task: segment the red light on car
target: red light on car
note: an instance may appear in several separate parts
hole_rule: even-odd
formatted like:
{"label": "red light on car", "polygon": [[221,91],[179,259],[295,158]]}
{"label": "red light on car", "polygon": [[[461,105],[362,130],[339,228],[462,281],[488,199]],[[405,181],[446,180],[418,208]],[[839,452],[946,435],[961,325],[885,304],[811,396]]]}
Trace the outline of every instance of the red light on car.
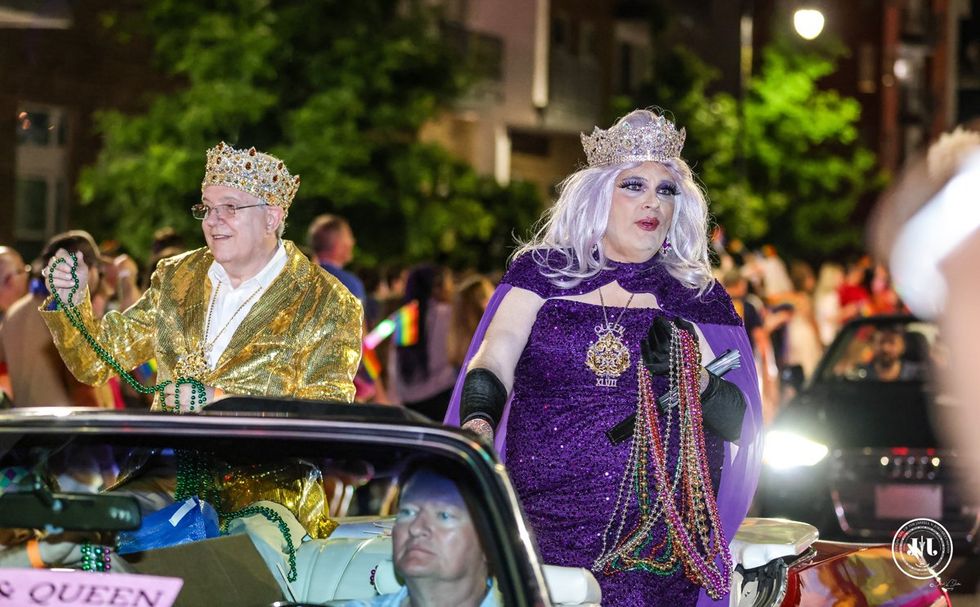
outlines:
{"label": "red light on car", "polygon": [[909,447],[894,447],[890,450],[892,454],[898,456],[905,456],[909,454]]}

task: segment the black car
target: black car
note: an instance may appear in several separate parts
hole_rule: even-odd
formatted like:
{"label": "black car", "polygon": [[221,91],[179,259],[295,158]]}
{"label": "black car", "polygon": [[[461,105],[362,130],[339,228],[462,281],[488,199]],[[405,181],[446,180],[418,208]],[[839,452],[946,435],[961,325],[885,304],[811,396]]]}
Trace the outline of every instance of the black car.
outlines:
{"label": "black car", "polygon": [[[0,604],[74,604],[155,605],[230,607],[334,606],[398,592],[401,583],[393,568],[393,491],[402,491],[406,472],[423,466],[453,480],[466,505],[493,581],[489,595],[495,607],[600,606],[602,592],[589,570],[542,564],[515,492],[497,455],[460,429],[434,425],[401,408],[229,397],[215,403],[198,415],[54,408],[0,412]],[[850,597],[862,604],[873,599],[897,606],[948,605],[948,598],[934,576],[916,580],[898,571],[889,547],[820,542],[812,525],[781,520],[748,519],[733,537],[733,604],[742,607],[810,607],[826,604],[827,596]],[[195,493],[186,489],[203,475],[211,479]],[[206,523],[217,514],[218,526]]]}
{"label": "black car", "polygon": [[979,524],[978,507],[961,488],[976,478],[943,440],[937,421],[937,403],[934,376],[945,357],[937,326],[906,315],[858,318],[845,325],[825,354],[809,382],[779,412],[768,432],[763,471],[755,505],[763,516],[784,516],[812,523],[819,528],[821,537],[856,541],[889,542],[903,522],[922,517],[938,521],[949,531],[958,553],[974,547]]}

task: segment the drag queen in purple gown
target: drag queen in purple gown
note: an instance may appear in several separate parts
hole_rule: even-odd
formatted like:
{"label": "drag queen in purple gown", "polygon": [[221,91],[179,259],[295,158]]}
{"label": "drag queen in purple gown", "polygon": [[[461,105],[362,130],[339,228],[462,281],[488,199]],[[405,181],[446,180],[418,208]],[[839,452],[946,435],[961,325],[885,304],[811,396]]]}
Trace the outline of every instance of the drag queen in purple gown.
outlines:
{"label": "drag queen in purple gown", "polygon": [[[712,278],[708,258],[706,201],[681,153],[685,135],[666,118],[648,110],[636,110],[607,130],[581,136],[589,165],[567,178],[536,236],[518,250],[476,334],[446,419],[493,440],[508,469],[546,563],[592,569],[601,586],[605,606],[727,604],[732,565],[727,545],[745,515],[756,484],[761,453],[761,419],[757,380],[746,334],[725,291]],[[738,351],[745,363],[720,379],[705,372],[702,365],[729,349]],[[656,404],[666,394],[667,405]]]}

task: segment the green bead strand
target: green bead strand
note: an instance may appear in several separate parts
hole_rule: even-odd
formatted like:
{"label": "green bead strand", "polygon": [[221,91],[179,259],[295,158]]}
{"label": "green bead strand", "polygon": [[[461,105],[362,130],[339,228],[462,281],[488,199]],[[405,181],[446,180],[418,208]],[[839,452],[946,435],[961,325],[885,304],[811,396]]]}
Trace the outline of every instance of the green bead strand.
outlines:
{"label": "green bead strand", "polygon": [[215,485],[215,469],[217,464],[205,455],[197,451],[189,450],[177,450],[175,454],[177,461],[177,483],[174,494],[175,501],[179,502],[194,496],[213,505],[221,521],[221,533],[226,535],[228,523],[235,519],[260,514],[278,526],[285,540],[289,569],[287,576],[288,581],[295,582],[297,578],[296,567],[295,544],[288,525],[276,511],[264,506],[249,506],[233,513],[225,513],[222,508],[219,490]]}
{"label": "green bead strand", "polygon": [[[221,525],[222,532],[226,533],[228,523],[234,519],[259,514],[277,524],[285,540],[289,567],[287,578],[290,583],[297,580],[295,545],[289,527],[279,514],[270,508],[261,506],[250,506],[231,514],[223,515],[220,510],[220,496],[214,482],[213,469],[208,459],[198,452],[190,450],[178,450],[175,454],[177,460],[175,501],[185,500],[195,495],[213,505],[223,521]],[[207,403],[206,390],[202,382],[195,378],[179,377],[174,382],[166,381],[151,387],[144,386],[125,370],[111,354],[99,344],[86,328],[79,311],[73,302],[80,284],[77,275],[77,256],[70,252],[72,262],[70,269],[74,284],[69,293],[68,302],[62,300],[54,286],[52,273],[48,277],[49,291],[70,322],[80,333],[101,359],[113,369],[124,381],[141,394],[159,393],[163,396],[165,388],[173,383],[176,390],[186,384],[193,388],[188,408],[191,413]],[[94,547],[87,543],[82,544],[82,569],[88,571],[103,571],[108,568],[107,561],[108,549]],[[161,405],[164,411],[180,412],[179,404],[170,409],[161,397]],[[59,259],[54,267],[67,261]]]}
{"label": "green bead strand", "polygon": [[[178,377],[175,382],[166,381],[151,387],[144,386],[122,367],[119,363],[89,332],[85,326],[80,312],[74,304],[74,299],[80,285],[77,273],[78,261],[75,253],[69,253],[72,261],[70,270],[74,283],[69,293],[68,302],[63,301],[53,284],[53,271],[48,273],[48,285],[49,291],[72,326],[76,328],[100,358],[107,364],[129,385],[138,393],[147,394],[160,393],[162,410],[180,413],[180,407],[176,403],[172,409],[165,404],[164,389],[173,383],[176,392],[184,385],[189,385],[192,389],[188,410],[194,412],[205,405],[207,400],[206,389],[203,383],[195,378]],[[68,261],[64,259],[58,259],[52,269]]]}
{"label": "green bead strand", "polygon": [[289,566],[287,574],[287,580],[294,583],[297,579],[296,560],[296,551],[294,542],[289,528],[287,524],[277,512],[269,507],[252,505],[227,515],[224,519],[221,525],[222,533],[226,533],[228,524],[235,519],[260,514],[270,521],[277,524],[283,536],[286,543],[286,550]]}

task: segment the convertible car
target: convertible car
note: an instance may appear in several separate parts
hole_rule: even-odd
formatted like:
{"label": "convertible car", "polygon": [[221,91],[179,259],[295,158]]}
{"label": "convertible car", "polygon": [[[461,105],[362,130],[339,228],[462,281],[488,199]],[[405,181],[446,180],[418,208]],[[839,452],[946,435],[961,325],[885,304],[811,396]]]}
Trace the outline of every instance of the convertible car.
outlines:
{"label": "convertible car", "polygon": [[[591,571],[542,564],[506,471],[494,453],[462,431],[431,424],[399,408],[228,398],[195,415],[68,409],[29,409],[0,413],[0,602],[13,605],[64,604],[231,606],[339,605],[397,591],[401,585],[392,565],[392,508],[406,470],[425,466],[453,479],[465,501],[491,571],[496,604],[511,606],[600,605],[602,595]],[[749,519],[731,543],[737,564],[730,603],[742,607],[840,604],[934,606],[950,604],[938,578],[914,579],[896,569],[889,547],[822,542],[812,525],[772,519]]]}

